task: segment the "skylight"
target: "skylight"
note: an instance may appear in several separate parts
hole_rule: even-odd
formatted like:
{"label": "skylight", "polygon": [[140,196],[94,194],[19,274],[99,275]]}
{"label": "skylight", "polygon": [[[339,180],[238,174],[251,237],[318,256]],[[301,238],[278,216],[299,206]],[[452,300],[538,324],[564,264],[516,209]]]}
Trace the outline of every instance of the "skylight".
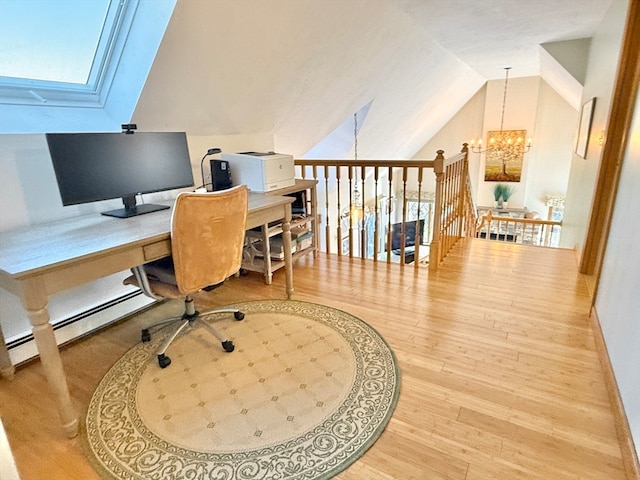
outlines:
{"label": "skylight", "polygon": [[83,103],[101,104],[104,99],[101,90],[108,87],[129,27],[125,22],[127,9],[135,10],[138,0],[0,0],[0,102],[4,103],[65,105]]}
{"label": "skylight", "polygon": [[49,0],[2,0],[0,7],[0,76],[15,78],[83,84],[88,83],[89,75],[109,6],[109,0],[94,0],[83,2],[53,2]]}

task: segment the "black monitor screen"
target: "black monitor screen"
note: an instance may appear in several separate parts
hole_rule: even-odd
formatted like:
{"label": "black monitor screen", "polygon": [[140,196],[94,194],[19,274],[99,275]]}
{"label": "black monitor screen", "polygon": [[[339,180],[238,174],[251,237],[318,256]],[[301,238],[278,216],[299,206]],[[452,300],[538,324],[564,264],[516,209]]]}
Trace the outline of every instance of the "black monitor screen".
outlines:
{"label": "black monitor screen", "polygon": [[[391,225],[391,250],[393,251],[400,250],[402,246],[402,223],[396,223]],[[415,240],[417,224],[417,221],[407,221],[405,224],[405,247],[411,247],[415,245]],[[424,223],[424,219],[420,219],[420,238],[423,239]]]}
{"label": "black monitor screen", "polygon": [[135,198],[137,194],[156,192],[194,186],[194,182],[185,132],[138,132],[133,134],[117,133],[51,133],[46,135],[63,205],[73,205],[117,198],[123,198],[124,208],[102,213],[109,216],[126,217],[170,207],[148,204],[136,205]]}

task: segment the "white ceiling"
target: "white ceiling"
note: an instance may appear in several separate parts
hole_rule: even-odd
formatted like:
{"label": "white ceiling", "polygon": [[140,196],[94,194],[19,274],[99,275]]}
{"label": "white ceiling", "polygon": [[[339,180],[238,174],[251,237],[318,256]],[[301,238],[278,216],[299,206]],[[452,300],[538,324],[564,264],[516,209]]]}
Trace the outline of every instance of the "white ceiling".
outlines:
{"label": "white ceiling", "polygon": [[[579,84],[546,53],[541,54],[540,44],[591,37],[613,0],[261,0],[223,0],[209,1],[179,0],[132,119],[147,130],[181,129],[192,135],[266,135],[273,138],[276,150],[300,156],[314,147],[365,105],[372,104],[359,134],[361,158],[410,158],[491,79],[504,78],[504,66],[512,66],[511,77],[540,76],[573,105]],[[261,147],[247,144],[246,149]]]}
{"label": "white ceiling", "polygon": [[405,12],[440,44],[458,57],[488,80],[502,78],[506,66],[512,66],[512,77],[540,76],[539,45],[547,43],[591,37],[613,0],[390,0],[399,8]]}

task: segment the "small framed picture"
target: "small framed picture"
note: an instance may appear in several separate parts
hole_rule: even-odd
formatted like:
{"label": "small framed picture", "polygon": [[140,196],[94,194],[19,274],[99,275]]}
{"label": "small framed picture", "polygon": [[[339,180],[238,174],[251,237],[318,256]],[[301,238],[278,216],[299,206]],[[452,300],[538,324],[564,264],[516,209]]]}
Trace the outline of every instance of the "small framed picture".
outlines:
{"label": "small framed picture", "polygon": [[584,103],[581,110],[576,147],[576,154],[585,159],[586,159],[589,140],[596,98],[594,97]]}

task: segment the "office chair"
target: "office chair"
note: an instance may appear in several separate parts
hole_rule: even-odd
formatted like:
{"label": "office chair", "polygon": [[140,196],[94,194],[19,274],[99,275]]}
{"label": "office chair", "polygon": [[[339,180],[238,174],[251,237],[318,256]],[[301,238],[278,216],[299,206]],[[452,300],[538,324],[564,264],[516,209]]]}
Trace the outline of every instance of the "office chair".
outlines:
{"label": "office chair", "polygon": [[225,190],[203,193],[181,192],[176,199],[171,221],[171,256],[132,268],[133,275],[124,280],[125,284],[138,286],[146,295],[154,299],[173,298],[185,298],[185,311],[182,316],[162,320],[142,330],[142,342],[151,341],[149,329],[179,321],[179,326],[160,346],[157,355],[159,366],[165,369],[172,361],[165,353],[172,342],[187,325],[197,322],[221,341],[224,350],[231,353],[234,349],[233,343],[200,317],[213,313],[233,313],[236,320],[242,320],[245,314],[235,309],[218,309],[203,313],[197,312],[191,295],[201,290],[211,290],[239,271],[241,266],[248,204],[248,188],[241,185]]}

